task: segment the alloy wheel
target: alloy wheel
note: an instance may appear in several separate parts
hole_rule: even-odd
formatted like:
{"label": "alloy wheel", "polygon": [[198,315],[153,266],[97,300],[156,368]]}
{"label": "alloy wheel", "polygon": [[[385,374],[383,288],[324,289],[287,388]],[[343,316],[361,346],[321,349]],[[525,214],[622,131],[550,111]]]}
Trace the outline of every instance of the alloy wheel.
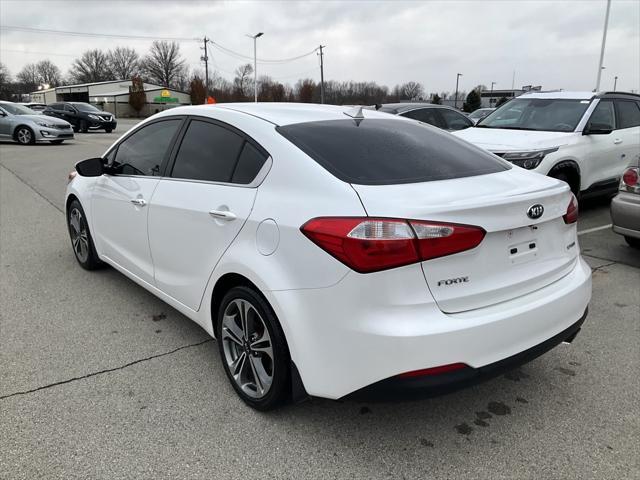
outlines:
{"label": "alloy wheel", "polygon": [[265,322],[254,306],[249,301],[237,298],[231,301],[226,308],[222,320],[221,337],[225,360],[233,379],[239,388],[248,396],[255,399],[263,398],[269,391],[273,382],[274,368],[273,348],[271,338]]}
{"label": "alloy wheel", "polygon": [[32,133],[29,129],[25,128],[21,128],[17,133],[17,138],[19,143],[23,144],[27,144],[31,143],[32,139]]}
{"label": "alloy wheel", "polygon": [[70,213],[69,218],[69,222],[72,244],[75,255],[81,263],[85,263],[88,259],[89,255],[89,242],[86,224],[83,220],[82,214],[79,209],[73,208]]}

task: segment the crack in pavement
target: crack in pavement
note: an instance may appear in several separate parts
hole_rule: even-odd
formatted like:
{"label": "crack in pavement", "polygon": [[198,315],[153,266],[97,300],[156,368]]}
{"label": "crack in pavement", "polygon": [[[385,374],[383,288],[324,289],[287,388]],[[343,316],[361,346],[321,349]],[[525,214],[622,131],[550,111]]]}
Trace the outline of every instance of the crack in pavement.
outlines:
{"label": "crack in pavement", "polygon": [[195,347],[208,343],[214,340],[213,337],[200,342],[179,347],[173,350],[134,361],[121,366],[90,373],[82,376],[76,377],[61,381],[56,382],[29,390],[11,393],[0,397],[0,400],[8,399],[12,397],[25,395],[47,389],[55,386],[62,385],[85,379],[103,374],[125,369],[125,368],[144,362],[154,359],[170,355],[184,349]]}
{"label": "crack in pavement", "polygon": [[615,264],[619,262],[614,261],[610,261],[612,262],[606,264],[600,265],[596,267],[592,267],[592,272],[598,271],[599,270],[605,267],[607,267]]}
{"label": "crack in pavement", "polygon": [[55,204],[34,186],[21,177],[14,171],[2,163],[0,161],[0,166],[8,171],[22,183],[28,187],[32,190],[39,196],[61,213],[65,213],[59,206]]}

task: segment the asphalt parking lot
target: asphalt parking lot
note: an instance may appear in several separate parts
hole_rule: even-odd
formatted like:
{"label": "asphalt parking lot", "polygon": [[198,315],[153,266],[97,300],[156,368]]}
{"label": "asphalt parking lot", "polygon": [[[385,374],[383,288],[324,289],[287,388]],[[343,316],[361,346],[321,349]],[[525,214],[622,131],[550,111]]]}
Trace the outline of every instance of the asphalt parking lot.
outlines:
{"label": "asphalt parking lot", "polygon": [[607,199],[583,203],[578,227],[582,251],[593,270],[593,297],[587,322],[573,344],[560,346],[518,370],[478,386],[445,396],[420,401],[385,403],[336,402],[316,399],[264,415],[244,406],[233,391],[220,364],[216,346],[198,326],[111,268],[91,273],[79,268],[72,254],[62,212],[67,174],[78,160],[99,155],[134,122],[121,120],[117,132],[78,134],[76,140],[59,146],[0,143],[0,479],[60,478],[118,479],[123,478],[326,478],[621,479],[640,478],[640,347],[640,252],[628,248],[622,237],[611,233]]}

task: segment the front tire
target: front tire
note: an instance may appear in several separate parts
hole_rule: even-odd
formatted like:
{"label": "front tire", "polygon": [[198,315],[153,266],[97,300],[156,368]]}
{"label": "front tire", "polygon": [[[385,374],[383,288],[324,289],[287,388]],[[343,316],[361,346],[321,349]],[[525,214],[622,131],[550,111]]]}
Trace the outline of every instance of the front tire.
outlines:
{"label": "front tire", "polygon": [[52,144],[56,145],[63,144],[64,140],[53,140],[49,142]]}
{"label": "front tire", "polygon": [[272,410],[283,404],[288,398],[290,383],[290,357],[285,338],[279,323],[271,308],[261,295],[253,289],[245,286],[238,286],[230,289],[223,298],[218,310],[216,336],[224,369],[235,391],[246,404],[255,409],[262,411]]}
{"label": "front tire", "polygon": [[106,133],[110,133],[114,130],[110,128],[106,128],[105,131]]}
{"label": "front tire", "polygon": [[79,128],[82,133],[87,133],[89,129],[89,128],[88,124],[86,120],[82,120],[81,119]]}
{"label": "front tire", "polygon": [[83,208],[78,200],[73,200],[70,205],[67,212],[67,223],[71,240],[72,247],[76,258],[81,267],[87,270],[94,270],[101,267],[103,263],[99,258],[96,251]]}
{"label": "front tire", "polygon": [[24,126],[17,128],[15,134],[15,138],[18,143],[22,145],[30,145],[35,144],[35,136],[31,128]]}

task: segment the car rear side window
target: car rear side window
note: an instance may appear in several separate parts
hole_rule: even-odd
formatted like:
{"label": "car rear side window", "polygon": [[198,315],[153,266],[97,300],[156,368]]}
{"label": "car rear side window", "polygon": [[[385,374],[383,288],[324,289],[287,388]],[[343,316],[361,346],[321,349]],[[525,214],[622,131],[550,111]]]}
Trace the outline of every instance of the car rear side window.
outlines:
{"label": "car rear side window", "polygon": [[417,120],[437,127],[444,128],[444,126],[440,118],[435,111],[435,109],[429,108],[423,108],[421,109],[411,110],[411,111],[401,114],[401,116]]}
{"label": "car rear side window", "polygon": [[276,128],[281,134],[339,179],[353,184],[375,185],[413,183],[441,180],[495,173],[511,168],[508,164],[485,151],[447,133],[417,123],[394,119],[375,119],[353,120],[344,119],[293,124]]}
{"label": "car rear side window", "polygon": [[113,161],[111,165],[115,174],[151,176],[157,176],[161,174],[161,167],[173,138],[183,119],[172,119],[152,123],[143,127],[132,134],[119,144]]}
{"label": "car rear side window", "polygon": [[249,142],[246,141],[238,159],[238,161],[232,176],[232,183],[243,184],[248,184],[253,181],[264,164],[266,160],[266,155]]}
{"label": "car rear side window", "polygon": [[177,178],[218,182],[230,182],[240,153],[245,141],[243,137],[229,129],[213,123],[196,120],[192,120],[182,140],[175,162],[171,176]]}
{"label": "car rear side window", "polygon": [[446,124],[446,128],[450,130],[461,130],[473,126],[473,122],[466,117],[462,114],[448,109],[439,109],[439,112],[443,117]]}
{"label": "car rear side window", "polygon": [[637,102],[630,100],[615,100],[618,115],[619,129],[622,129],[640,126],[640,109]]}

